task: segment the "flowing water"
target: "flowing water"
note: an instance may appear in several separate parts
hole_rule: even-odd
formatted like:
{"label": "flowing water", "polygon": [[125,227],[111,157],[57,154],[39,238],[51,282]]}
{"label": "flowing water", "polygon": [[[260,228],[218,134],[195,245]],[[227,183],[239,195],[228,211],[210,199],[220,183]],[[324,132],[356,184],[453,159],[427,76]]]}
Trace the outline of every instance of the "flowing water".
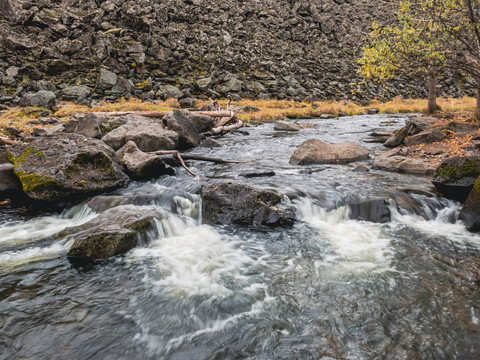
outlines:
{"label": "flowing water", "polygon": [[[60,213],[34,213],[4,206],[0,226],[0,359],[475,359],[480,358],[480,236],[468,232],[456,219],[460,205],[431,195],[430,178],[374,171],[359,174],[346,165],[312,166],[291,166],[288,161],[295,148],[306,139],[319,138],[328,142],[361,141],[373,130],[390,130],[402,126],[405,116],[351,116],[328,120],[310,120],[316,127],[295,133],[274,132],[272,123],[246,128],[248,134],[232,133],[218,140],[224,147],[211,149],[197,148],[194,153],[221,158],[257,161],[245,164],[218,164],[190,162],[192,170],[202,175],[201,179],[193,178],[180,169],[177,177],[167,177],[145,183],[135,183],[110,195],[123,198],[135,206],[159,206],[167,213],[145,245],[90,269],[74,269],[65,257],[72,242],[51,239],[52,235],[66,227],[84,223],[98,215],[85,205],[78,205]],[[229,226],[209,226],[202,223],[198,190],[204,182],[219,180],[236,180],[280,191],[295,208],[300,220],[290,229],[262,230]],[[392,222],[382,224],[350,220],[348,202],[368,198],[389,198]],[[274,177],[244,178],[243,172],[274,170]],[[373,155],[385,151],[380,144],[365,143]]]}

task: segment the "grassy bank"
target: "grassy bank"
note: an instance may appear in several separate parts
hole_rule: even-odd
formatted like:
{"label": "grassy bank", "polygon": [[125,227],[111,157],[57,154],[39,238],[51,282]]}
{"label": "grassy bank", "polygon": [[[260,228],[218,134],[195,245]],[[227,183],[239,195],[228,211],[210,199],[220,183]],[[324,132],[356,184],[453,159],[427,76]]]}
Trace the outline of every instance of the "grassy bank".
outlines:
{"label": "grassy bank", "polygon": [[[423,112],[427,105],[427,100],[421,99],[405,99],[397,98],[388,102],[382,102],[374,101],[367,106],[361,106],[351,102],[342,101],[328,102],[297,102],[290,100],[243,100],[231,103],[241,108],[250,107],[251,112],[239,112],[238,117],[247,122],[256,121],[269,121],[287,118],[317,117],[323,114],[340,115],[338,114],[353,115],[366,113],[368,108],[378,108],[381,113],[389,112],[394,113]],[[10,108],[0,113],[0,133],[7,135],[4,129],[8,126],[13,126],[29,132],[36,126],[35,122],[40,116],[53,115],[61,119],[65,119],[74,113],[79,112],[126,111],[146,111],[150,110],[165,111],[178,107],[178,101],[171,99],[157,103],[149,102],[143,102],[137,99],[131,99],[112,103],[101,102],[98,106],[89,107],[66,102],[62,102],[54,113],[45,110],[40,112],[38,108]],[[438,103],[444,112],[469,112],[475,107],[475,99],[470,97],[462,98],[439,98]],[[208,105],[209,101],[198,101],[196,106]],[[219,100],[220,105],[226,106],[228,100]]]}

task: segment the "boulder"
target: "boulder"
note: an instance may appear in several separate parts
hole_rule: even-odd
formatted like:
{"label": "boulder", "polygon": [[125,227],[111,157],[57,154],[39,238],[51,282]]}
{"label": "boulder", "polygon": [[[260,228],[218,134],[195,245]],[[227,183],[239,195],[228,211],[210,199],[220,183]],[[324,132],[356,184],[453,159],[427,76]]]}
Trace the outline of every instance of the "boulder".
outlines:
{"label": "boulder", "polygon": [[76,86],[72,86],[62,89],[61,93],[64,100],[72,100],[76,101],[85,99],[91,95],[92,91],[88,86],[83,85],[80,85]]}
{"label": "boulder", "polygon": [[406,125],[397,131],[387,139],[387,140],[384,144],[385,147],[393,148],[401,145],[410,132],[411,128],[412,130],[412,125]]}
{"label": "boulder", "polygon": [[117,150],[124,146],[128,141],[132,141],[137,145],[140,150],[145,152],[161,150],[171,150],[176,148],[179,136],[176,132],[167,130],[160,124],[154,122],[144,117],[136,115],[130,115],[124,120],[128,121],[125,124],[111,131],[100,139],[113,149]]}
{"label": "boulder", "polygon": [[404,139],[404,145],[409,146],[418,145],[426,143],[432,143],[441,141],[447,136],[443,133],[441,128],[433,128],[435,129],[426,130],[414,135]]}
{"label": "boulder", "polygon": [[294,212],[292,209],[284,207],[281,203],[282,197],[274,191],[266,190],[240,183],[232,183],[220,182],[212,184],[206,184],[201,187],[203,221],[208,224],[233,224],[251,226],[265,226],[269,227],[286,226],[292,226],[295,219]]}
{"label": "boulder", "polygon": [[60,123],[55,125],[51,127],[35,127],[32,134],[35,136],[54,136],[59,133],[64,132],[64,124]]}
{"label": "boulder", "polygon": [[114,73],[104,68],[101,68],[100,71],[98,79],[97,86],[104,89],[110,89],[115,85],[117,84],[118,76]]}
{"label": "boulder", "polygon": [[222,146],[219,142],[214,139],[210,138],[206,138],[200,145],[200,147],[211,148],[222,147]]}
{"label": "boulder", "polygon": [[215,123],[212,117],[205,115],[197,114],[194,112],[185,111],[184,113],[194,125],[198,132],[205,132],[209,131],[213,128]]}
{"label": "boulder", "polygon": [[176,87],[171,85],[169,85],[164,87],[164,94],[165,98],[173,98],[178,99],[184,96],[184,93]]}
{"label": "boulder", "polygon": [[469,231],[478,232],[480,231],[480,177],[478,177],[463,206],[460,212],[459,219],[462,220]]}
{"label": "boulder", "polygon": [[134,180],[145,180],[158,177],[162,175],[174,175],[174,170],[163,162],[160,157],[152,154],[147,154],[141,151],[133,141],[128,141],[121,149],[117,151],[117,155],[127,174]]}
{"label": "boulder", "polygon": [[389,222],[391,218],[391,213],[389,208],[385,199],[376,199],[372,200],[368,200],[357,202],[350,203],[349,206],[350,209],[349,216],[350,219],[367,221],[377,223],[382,223]]}
{"label": "boulder", "polygon": [[177,133],[178,135],[178,149],[182,150],[191,148],[199,146],[201,140],[199,132],[193,122],[187,117],[183,111],[175,109],[167,114],[163,119],[166,123],[168,129]]}
{"label": "boulder", "polygon": [[298,131],[302,129],[302,126],[298,124],[293,122],[282,121],[278,121],[274,123],[274,130],[281,131]]}
{"label": "boulder", "polygon": [[75,265],[83,265],[124,253],[135,247],[140,241],[140,236],[149,231],[155,230],[155,219],[160,220],[165,216],[157,207],[151,206],[120,205],[107,210],[95,218],[82,225],[68,228],[52,236],[56,239],[74,239],[73,244],[67,254],[68,259]]}
{"label": "boulder", "polygon": [[317,139],[310,139],[301,144],[295,151],[290,160],[290,163],[295,165],[318,164],[344,164],[367,159],[369,154],[368,150],[365,148],[352,142],[335,144],[328,144]]}
{"label": "boulder", "polygon": [[195,105],[195,99],[190,97],[187,97],[180,99],[179,102],[181,108],[193,108]]}
{"label": "boulder", "polygon": [[97,193],[113,189],[127,184],[129,179],[122,171],[116,155],[113,150],[100,141],[75,134],[59,134],[52,137],[40,137],[27,144],[16,144],[6,149],[6,154],[9,161],[14,164],[14,172],[21,182],[23,190],[32,199],[52,202],[68,200],[74,200]]}
{"label": "boulder", "polygon": [[367,109],[367,114],[370,115],[374,115],[379,113],[381,109],[374,107],[372,108],[367,108],[366,111]]}
{"label": "boulder", "polygon": [[51,109],[56,105],[57,101],[56,95],[51,91],[41,90],[35,93],[29,93],[23,96],[20,101],[20,106],[27,107],[34,107],[39,106]]}
{"label": "boulder", "polygon": [[71,120],[65,123],[65,133],[76,133],[87,137],[100,139],[103,136],[109,132],[128,122],[128,117],[124,117],[112,118],[107,115],[91,113],[76,113]]}
{"label": "boulder", "polygon": [[464,202],[472,189],[478,176],[480,176],[480,156],[455,156],[446,159],[436,168],[432,182],[434,185],[437,191],[446,197],[462,202]]}

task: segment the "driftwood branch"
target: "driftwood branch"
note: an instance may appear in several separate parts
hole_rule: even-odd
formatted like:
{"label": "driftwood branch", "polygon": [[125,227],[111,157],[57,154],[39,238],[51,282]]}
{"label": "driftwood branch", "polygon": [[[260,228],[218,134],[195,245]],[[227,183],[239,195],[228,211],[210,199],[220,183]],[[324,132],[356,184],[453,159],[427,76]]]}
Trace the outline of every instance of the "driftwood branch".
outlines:
{"label": "driftwood branch", "polygon": [[243,127],[243,121],[242,121],[238,119],[234,124],[226,126],[218,126],[210,130],[209,134],[214,135],[220,134],[220,133]]}
{"label": "driftwood branch", "polygon": [[183,159],[194,160],[204,161],[218,163],[252,163],[252,161],[240,161],[226,160],[218,158],[213,158],[200,155],[184,153],[179,153],[179,151],[175,150],[158,150],[160,151],[149,152],[149,154],[158,155],[172,155],[177,156],[177,154],[181,156]]}
{"label": "driftwood branch", "polygon": [[[162,118],[170,112],[168,111],[125,111],[121,112],[95,112],[94,114],[102,115],[115,116],[121,116],[133,114],[143,116],[145,117]],[[220,111],[195,111],[195,114],[206,115],[213,117],[221,117],[219,118],[228,117],[233,117],[235,112],[222,110]]]}
{"label": "driftwood branch", "polygon": [[177,151],[175,155],[177,155],[176,156],[180,162],[183,168],[184,166],[185,170],[193,176],[195,177],[199,177],[199,176],[191,171],[186,165],[179,152]]}

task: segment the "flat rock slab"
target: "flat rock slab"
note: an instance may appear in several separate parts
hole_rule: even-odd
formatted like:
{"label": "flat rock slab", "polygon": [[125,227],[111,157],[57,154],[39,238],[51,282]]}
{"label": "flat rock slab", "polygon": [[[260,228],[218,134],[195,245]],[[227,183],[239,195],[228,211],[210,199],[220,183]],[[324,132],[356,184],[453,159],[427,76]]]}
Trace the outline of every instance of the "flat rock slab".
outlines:
{"label": "flat rock slab", "polygon": [[396,155],[377,159],[372,166],[374,169],[378,169],[386,171],[403,173],[423,175],[430,175],[434,173],[436,167],[437,166],[424,159],[416,159],[410,158],[403,156]]}
{"label": "flat rock slab", "polygon": [[295,165],[318,164],[344,164],[357,161],[366,160],[369,155],[369,150],[353,142],[334,144],[328,144],[317,139],[310,139],[301,144],[295,151],[290,160],[290,163]]}
{"label": "flat rock slab", "polygon": [[102,142],[94,139],[88,139],[83,136],[74,134],[60,134],[53,137],[41,137],[27,144],[16,144],[6,149],[6,154],[9,161],[14,164],[14,172],[21,182],[23,190],[31,199],[53,202],[80,198],[119,187],[128,183],[129,179],[123,172],[114,151]]}

